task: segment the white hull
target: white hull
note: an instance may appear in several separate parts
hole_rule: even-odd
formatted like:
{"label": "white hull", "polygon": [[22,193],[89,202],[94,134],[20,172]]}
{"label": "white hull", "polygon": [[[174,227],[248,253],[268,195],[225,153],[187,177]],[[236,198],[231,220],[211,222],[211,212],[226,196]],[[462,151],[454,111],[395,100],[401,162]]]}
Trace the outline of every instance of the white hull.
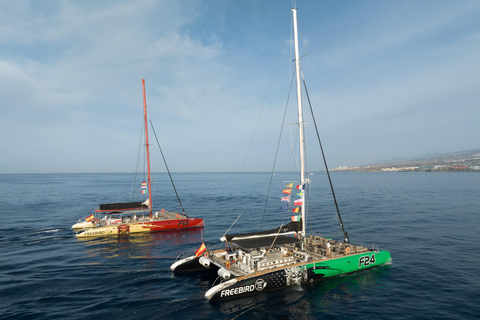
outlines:
{"label": "white hull", "polygon": [[75,224],[71,227],[74,230],[80,230],[84,229],[93,228],[95,226],[93,222],[82,221],[84,222],[79,222]]}

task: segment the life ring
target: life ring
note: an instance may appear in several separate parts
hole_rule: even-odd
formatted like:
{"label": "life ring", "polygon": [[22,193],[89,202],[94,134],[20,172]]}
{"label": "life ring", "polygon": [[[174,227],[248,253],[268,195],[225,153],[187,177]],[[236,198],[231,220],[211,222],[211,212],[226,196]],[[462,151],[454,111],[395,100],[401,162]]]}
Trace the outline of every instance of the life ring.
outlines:
{"label": "life ring", "polygon": [[204,257],[207,258],[208,258],[209,255],[207,250],[204,254]]}
{"label": "life ring", "polygon": [[351,250],[350,247],[346,247],[345,249],[345,253],[347,253],[347,255],[350,251]]}
{"label": "life ring", "polygon": [[176,216],[177,219],[180,219],[180,214],[177,213]]}
{"label": "life ring", "polygon": [[97,224],[99,223],[99,220],[95,219],[94,218],[94,223]]}
{"label": "life ring", "polygon": [[225,263],[225,266],[227,270],[230,269],[230,264],[227,260]]}
{"label": "life ring", "polygon": [[165,213],[165,209],[161,209],[161,213]]}

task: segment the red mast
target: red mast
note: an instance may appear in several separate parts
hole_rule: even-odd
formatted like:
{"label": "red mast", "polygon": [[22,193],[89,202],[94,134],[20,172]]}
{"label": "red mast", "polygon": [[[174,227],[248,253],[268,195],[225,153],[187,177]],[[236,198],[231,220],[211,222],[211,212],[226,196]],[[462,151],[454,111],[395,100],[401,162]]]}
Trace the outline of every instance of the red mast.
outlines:
{"label": "red mast", "polygon": [[144,110],[145,128],[145,133],[146,153],[147,158],[148,174],[148,183],[149,201],[150,217],[152,217],[152,206],[151,185],[151,177],[150,166],[149,147],[148,134],[147,113],[146,99],[145,88],[145,79],[142,79],[143,91]]}

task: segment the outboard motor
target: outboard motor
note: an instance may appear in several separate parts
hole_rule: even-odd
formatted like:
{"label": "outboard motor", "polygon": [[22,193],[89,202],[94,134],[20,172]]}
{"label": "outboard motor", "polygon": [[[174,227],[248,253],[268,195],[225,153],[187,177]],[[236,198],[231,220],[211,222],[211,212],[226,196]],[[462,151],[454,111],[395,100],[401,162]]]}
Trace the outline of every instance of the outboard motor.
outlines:
{"label": "outboard motor", "polygon": [[227,280],[231,277],[231,273],[226,269],[224,268],[220,268],[218,271],[218,275],[224,279]]}
{"label": "outboard motor", "polygon": [[199,263],[206,268],[208,268],[210,265],[210,260],[209,260],[203,256],[201,256],[199,260]]}

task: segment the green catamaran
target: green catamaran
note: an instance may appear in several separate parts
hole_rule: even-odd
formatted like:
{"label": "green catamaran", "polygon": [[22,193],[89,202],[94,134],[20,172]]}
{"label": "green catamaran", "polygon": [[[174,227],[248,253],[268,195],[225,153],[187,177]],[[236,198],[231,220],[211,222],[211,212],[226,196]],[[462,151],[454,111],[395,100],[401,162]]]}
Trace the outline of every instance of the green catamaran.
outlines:
{"label": "green catamaran", "polygon": [[[348,234],[345,230],[337,207],[338,216],[343,233],[343,241],[336,241],[328,238],[306,234],[306,213],[305,194],[309,192],[310,181],[307,177],[305,172],[303,115],[300,65],[298,45],[297,18],[297,10],[292,8],[295,55],[295,64],[297,96],[300,161],[300,183],[295,187],[303,192],[297,208],[299,216],[292,217],[292,222],[275,229],[264,231],[231,235],[225,234],[220,240],[225,243],[225,248],[217,250],[206,247],[203,243],[194,255],[176,261],[171,267],[174,272],[203,269],[215,269],[221,281],[208,290],[205,295],[209,300],[220,300],[238,297],[297,284],[307,283],[321,280],[391,263],[391,256],[389,252],[351,244]],[[293,183],[286,186],[293,189]]]}

